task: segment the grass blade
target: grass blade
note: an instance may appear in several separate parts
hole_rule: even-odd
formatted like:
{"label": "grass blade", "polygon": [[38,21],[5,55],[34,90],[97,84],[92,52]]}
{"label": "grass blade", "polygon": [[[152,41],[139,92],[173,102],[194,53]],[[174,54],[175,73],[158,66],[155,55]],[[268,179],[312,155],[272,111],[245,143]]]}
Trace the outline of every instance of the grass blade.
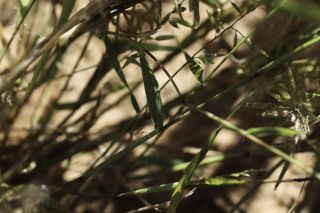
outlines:
{"label": "grass blade", "polygon": [[147,104],[148,108],[151,118],[153,121],[156,129],[159,130],[163,127],[163,108],[162,103],[161,96],[158,83],[154,75],[151,70],[145,57],[144,53],[141,53],[140,58],[141,67],[146,96],[147,100]]}
{"label": "grass blade", "polygon": [[263,127],[251,128],[247,130],[248,133],[253,135],[261,137],[270,136],[286,136],[290,137],[291,136],[295,136],[299,134],[299,132],[295,130],[281,127],[271,126],[266,126],[268,127]]}
{"label": "grass blade", "polygon": [[140,111],[140,108],[138,103],[135,97],[130,88],[123,71],[118,60],[118,55],[116,49],[110,40],[106,37],[105,37],[104,41],[105,43],[108,55],[109,55],[110,61],[113,67],[118,75],[120,79],[127,88],[128,88],[132,104],[133,107],[137,113]]}
{"label": "grass blade", "polygon": [[203,74],[204,70],[201,68],[200,64],[193,59],[189,54],[185,52],[185,57],[187,61],[188,66],[191,71],[198,81],[202,84],[203,84]]}

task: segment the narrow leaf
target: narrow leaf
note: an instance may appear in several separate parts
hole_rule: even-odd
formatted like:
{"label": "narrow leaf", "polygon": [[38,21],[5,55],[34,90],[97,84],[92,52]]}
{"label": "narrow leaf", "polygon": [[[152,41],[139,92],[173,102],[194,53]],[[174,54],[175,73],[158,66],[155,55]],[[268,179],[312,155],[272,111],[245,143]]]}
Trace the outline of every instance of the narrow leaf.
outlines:
{"label": "narrow leaf", "polygon": [[128,89],[130,94],[130,98],[132,103],[132,105],[136,112],[140,112],[140,108],[137,101],[130,88],[125,76],[118,60],[118,54],[115,47],[114,46],[110,40],[106,37],[104,40],[110,60],[110,62],[121,80]]}
{"label": "narrow leaf", "polygon": [[289,136],[287,137],[298,135],[299,133],[298,131],[291,129],[281,127],[267,126],[268,127],[263,127],[251,128],[247,130],[248,133],[253,135],[262,137],[265,136]]}
{"label": "narrow leaf", "polygon": [[195,61],[192,57],[185,52],[185,55],[189,69],[191,70],[193,74],[200,83],[203,84],[203,72],[204,72],[199,63]]}
{"label": "narrow leaf", "polygon": [[156,129],[159,130],[162,128],[163,124],[163,115],[162,102],[158,83],[154,75],[151,70],[145,57],[144,53],[142,53],[140,57],[141,68],[142,72],[145,90],[147,100],[147,104],[148,108],[151,118],[153,121]]}

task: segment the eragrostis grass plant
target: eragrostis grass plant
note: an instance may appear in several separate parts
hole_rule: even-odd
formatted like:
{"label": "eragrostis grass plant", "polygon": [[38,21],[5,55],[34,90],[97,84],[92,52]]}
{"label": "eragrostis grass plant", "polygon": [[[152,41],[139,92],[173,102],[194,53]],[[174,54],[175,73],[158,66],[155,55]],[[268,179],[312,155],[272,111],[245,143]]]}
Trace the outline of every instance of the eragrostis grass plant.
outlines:
{"label": "eragrostis grass plant", "polygon": [[16,2],[1,1],[0,46],[0,92],[1,98],[0,167],[1,171],[0,212],[7,212],[168,212],[243,211],[258,206],[264,210],[264,200],[258,199],[260,191],[272,188],[269,199],[273,199],[283,185],[296,186],[297,190],[286,192],[286,196],[294,198],[294,202],[288,202],[278,211],[314,211],[318,197],[308,198],[319,189],[318,127],[319,119],[319,79],[320,7],[318,1],[276,0],[272,1],[254,0],[247,1],[193,0],[178,1],[140,0],[43,1],[21,0]]}

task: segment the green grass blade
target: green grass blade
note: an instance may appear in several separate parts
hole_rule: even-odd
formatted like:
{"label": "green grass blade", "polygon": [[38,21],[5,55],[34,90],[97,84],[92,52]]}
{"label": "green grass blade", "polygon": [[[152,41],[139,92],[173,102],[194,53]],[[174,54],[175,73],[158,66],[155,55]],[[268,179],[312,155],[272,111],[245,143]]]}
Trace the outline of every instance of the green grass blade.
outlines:
{"label": "green grass blade", "polygon": [[194,60],[189,54],[185,52],[185,57],[189,68],[198,81],[202,84],[203,84],[203,75],[204,71],[201,67],[199,63]]}
{"label": "green grass blade", "polygon": [[271,126],[266,126],[268,127],[263,127],[251,128],[247,130],[248,133],[253,135],[261,137],[270,136],[288,136],[288,137],[292,136],[299,135],[299,132],[295,130],[281,127]]}
{"label": "green grass blade", "polygon": [[106,47],[108,55],[109,55],[110,61],[112,65],[120,79],[123,83],[128,89],[130,94],[130,98],[132,103],[132,105],[136,112],[139,112],[140,110],[139,104],[138,103],[135,97],[130,88],[123,71],[118,60],[118,54],[115,47],[114,46],[110,40],[106,37],[104,40]]}
{"label": "green grass blade", "polygon": [[144,84],[147,101],[147,104],[150,115],[154,123],[156,129],[159,130],[163,127],[163,108],[162,103],[161,96],[158,83],[152,71],[149,66],[144,54],[145,53],[141,53],[140,60]]}

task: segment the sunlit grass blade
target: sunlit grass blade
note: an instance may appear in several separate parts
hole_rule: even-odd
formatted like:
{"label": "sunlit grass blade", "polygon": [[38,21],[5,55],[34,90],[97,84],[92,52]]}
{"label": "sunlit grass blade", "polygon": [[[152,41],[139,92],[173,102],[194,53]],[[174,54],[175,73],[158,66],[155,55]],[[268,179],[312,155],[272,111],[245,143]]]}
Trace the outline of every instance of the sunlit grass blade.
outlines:
{"label": "sunlit grass blade", "polygon": [[162,128],[163,124],[163,109],[161,96],[158,83],[145,57],[144,53],[141,53],[140,57],[140,61],[143,79],[147,101],[147,104],[150,115],[154,123],[156,129],[159,130]]}
{"label": "sunlit grass blade", "polygon": [[199,63],[192,58],[189,54],[185,52],[185,57],[189,68],[197,80],[202,84],[203,84],[203,74],[204,70],[201,67]]}
{"label": "sunlit grass blade", "polygon": [[267,127],[263,127],[251,128],[247,130],[248,133],[259,137],[276,136],[285,136],[289,137],[298,135],[301,134],[297,131],[292,129],[282,127],[272,126],[265,126]]}

